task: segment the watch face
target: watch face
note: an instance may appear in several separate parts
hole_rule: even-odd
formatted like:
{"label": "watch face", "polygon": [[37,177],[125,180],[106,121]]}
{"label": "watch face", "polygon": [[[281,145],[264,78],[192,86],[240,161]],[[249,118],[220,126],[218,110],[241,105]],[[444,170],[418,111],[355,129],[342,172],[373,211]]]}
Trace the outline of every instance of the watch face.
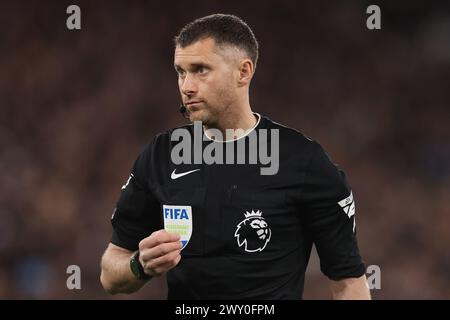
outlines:
{"label": "watch face", "polygon": [[134,257],[130,260],[130,266],[133,274],[138,278],[140,277],[139,267],[138,265],[139,261]]}

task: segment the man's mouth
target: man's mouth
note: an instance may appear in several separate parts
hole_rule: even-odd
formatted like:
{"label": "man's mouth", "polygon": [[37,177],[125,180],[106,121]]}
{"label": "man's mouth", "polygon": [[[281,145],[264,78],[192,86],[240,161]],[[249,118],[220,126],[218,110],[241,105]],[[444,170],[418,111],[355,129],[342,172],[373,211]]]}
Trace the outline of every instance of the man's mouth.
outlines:
{"label": "man's mouth", "polygon": [[186,106],[192,106],[196,105],[200,103],[202,103],[202,101],[188,101],[190,102],[186,102],[185,105]]}
{"label": "man's mouth", "polygon": [[185,105],[189,112],[193,112],[197,111],[201,109],[201,105],[202,101],[190,101],[185,104]]}

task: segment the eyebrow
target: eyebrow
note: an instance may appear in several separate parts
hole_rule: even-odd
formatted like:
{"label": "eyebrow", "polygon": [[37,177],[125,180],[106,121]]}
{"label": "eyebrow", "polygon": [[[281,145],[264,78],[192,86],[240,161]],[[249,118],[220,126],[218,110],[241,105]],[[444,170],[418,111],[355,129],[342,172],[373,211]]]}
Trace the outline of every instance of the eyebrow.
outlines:
{"label": "eyebrow", "polygon": [[[194,69],[196,69],[200,67],[204,67],[212,69],[211,68],[212,66],[210,64],[202,62],[198,62],[196,63],[191,63],[189,64],[189,68]],[[184,69],[180,66],[176,64],[174,64],[174,68],[177,70],[182,70]]]}

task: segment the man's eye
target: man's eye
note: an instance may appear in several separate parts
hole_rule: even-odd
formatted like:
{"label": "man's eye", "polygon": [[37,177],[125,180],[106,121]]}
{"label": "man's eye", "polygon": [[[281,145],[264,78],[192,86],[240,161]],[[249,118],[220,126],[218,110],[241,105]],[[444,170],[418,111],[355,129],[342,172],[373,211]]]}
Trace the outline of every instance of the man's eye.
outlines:
{"label": "man's eye", "polygon": [[198,67],[197,72],[198,73],[202,74],[206,72],[207,71],[206,68],[201,66],[202,67]]}
{"label": "man's eye", "polygon": [[179,77],[184,77],[185,75],[185,71],[181,70],[178,70],[177,72]]}

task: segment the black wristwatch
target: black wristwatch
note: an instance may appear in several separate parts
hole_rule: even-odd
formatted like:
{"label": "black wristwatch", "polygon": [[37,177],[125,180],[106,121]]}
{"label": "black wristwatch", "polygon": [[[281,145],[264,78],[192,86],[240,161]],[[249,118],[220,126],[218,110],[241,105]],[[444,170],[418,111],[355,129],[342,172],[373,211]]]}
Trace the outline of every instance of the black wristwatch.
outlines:
{"label": "black wristwatch", "polygon": [[130,260],[130,267],[132,272],[136,278],[142,280],[146,279],[147,280],[152,278],[152,277],[145,273],[143,267],[140,262],[139,259],[139,250],[132,255],[132,256]]}

